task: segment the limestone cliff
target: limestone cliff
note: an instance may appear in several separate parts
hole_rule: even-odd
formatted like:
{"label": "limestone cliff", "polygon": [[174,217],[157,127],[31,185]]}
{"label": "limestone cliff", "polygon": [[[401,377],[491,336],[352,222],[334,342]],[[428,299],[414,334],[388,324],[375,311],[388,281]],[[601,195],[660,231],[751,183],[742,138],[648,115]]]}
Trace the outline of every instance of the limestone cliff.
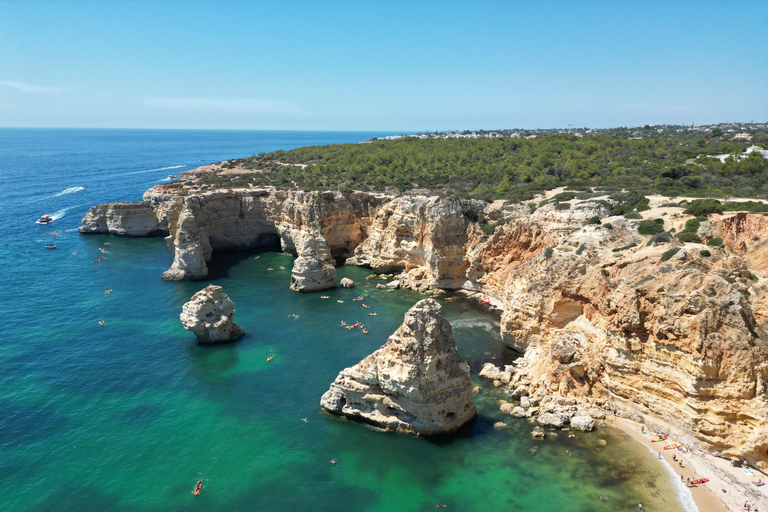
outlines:
{"label": "limestone cliff", "polygon": [[[651,237],[638,234],[636,221],[611,216],[602,204],[592,201],[575,202],[565,209],[548,203],[531,214],[526,205],[489,204],[486,217],[500,223],[490,235],[484,235],[477,224],[468,221],[460,201],[414,196],[394,197],[368,193],[280,191],[272,189],[205,190],[200,181],[220,171],[210,168],[177,184],[153,187],[140,202],[95,206],[83,221],[81,232],[137,236],[165,235],[175,259],[165,279],[201,279],[207,277],[207,265],[214,251],[261,246],[274,247],[297,256],[290,285],[297,290],[311,290],[336,285],[332,261],[368,266],[378,273],[400,273],[391,286],[479,290],[496,299],[502,308],[501,333],[506,344],[523,354],[508,384],[510,395],[523,385],[531,394],[526,414],[537,407],[544,414],[553,413],[552,405],[573,408],[569,413],[599,417],[598,406],[652,422],[704,448],[741,457],[768,469],[768,398],[765,393],[768,376],[768,215],[741,212],[710,216],[698,232],[705,241],[723,239],[719,247],[674,242],[648,245]],[[577,397],[580,405],[555,403]]]}
{"label": "limestone cliff", "polygon": [[200,344],[216,343],[233,340],[244,336],[244,331],[233,322],[234,310],[234,304],[222,290],[220,286],[210,285],[194,294],[190,301],[184,304],[180,319],[185,329],[194,332]]}
{"label": "limestone cliff", "polygon": [[460,202],[417,196],[396,198],[382,206],[373,217],[367,238],[355,249],[354,257],[347,259],[348,264],[368,266],[379,273],[401,272],[401,280],[408,286],[415,288],[439,287],[446,288],[461,288],[466,280],[466,272],[469,266],[467,255],[469,247],[480,243],[479,230],[465,218]]}
{"label": "limestone cliff", "polygon": [[327,411],[392,430],[425,435],[453,432],[475,417],[476,411],[472,399],[472,385],[468,366],[458,353],[450,325],[445,319],[439,304],[430,298],[417,302],[406,314],[404,322],[382,347],[356,365],[342,371],[322,398],[321,405]]}

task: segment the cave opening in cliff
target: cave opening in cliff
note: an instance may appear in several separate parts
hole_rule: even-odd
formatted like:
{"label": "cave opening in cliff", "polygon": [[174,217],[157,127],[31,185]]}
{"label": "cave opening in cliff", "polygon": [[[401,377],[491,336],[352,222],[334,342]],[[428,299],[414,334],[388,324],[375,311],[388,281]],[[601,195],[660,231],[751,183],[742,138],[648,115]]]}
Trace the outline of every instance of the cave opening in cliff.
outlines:
{"label": "cave opening in cliff", "polygon": [[279,235],[275,233],[261,233],[257,238],[252,247],[257,247],[261,250],[266,251],[274,251],[281,252],[281,244]]}

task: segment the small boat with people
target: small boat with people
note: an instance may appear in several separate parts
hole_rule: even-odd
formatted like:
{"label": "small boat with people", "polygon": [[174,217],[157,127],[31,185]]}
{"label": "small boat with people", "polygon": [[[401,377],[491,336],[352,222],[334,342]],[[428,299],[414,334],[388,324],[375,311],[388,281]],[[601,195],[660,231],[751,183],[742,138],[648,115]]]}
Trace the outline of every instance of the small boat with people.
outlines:
{"label": "small boat with people", "polygon": [[38,219],[37,223],[40,224],[49,224],[54,220],[48,214],[44,214]]}
{"label": "small boat with people", "polygon": [[272,360],[274,358],[274,354],[270,354],[266,361],[268,362]]}
{"label": "small boat with people", "polygon": [[203,485],[202,479],[198,481],[192,493],[196,496],[201,492]]}
{"label": "small boat with people", "polygon": [[47,249],[55,249],[57,248],[55,244],[46,244],[45,247]]}
{"label": "small boat with people", "polygon": [[167,176],[168,181],[169,180],[173,180],[177,179],[177,176],[172,174],[171,174]]}

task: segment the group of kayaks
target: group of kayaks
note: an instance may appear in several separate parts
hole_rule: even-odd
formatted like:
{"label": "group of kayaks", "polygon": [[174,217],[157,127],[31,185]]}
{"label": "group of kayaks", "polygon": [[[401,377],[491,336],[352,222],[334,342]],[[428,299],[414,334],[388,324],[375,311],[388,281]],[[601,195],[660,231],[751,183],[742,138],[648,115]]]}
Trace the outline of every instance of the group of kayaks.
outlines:
{"label": "group of kayaks", "polygon": [[344,328],[349,329],[361,328],[361,329],[364,334],[368,334],[368,331],[365,327],[360,321],[354,323],[356,324],[349,325],[343,320],[342,319],[341,324]]}

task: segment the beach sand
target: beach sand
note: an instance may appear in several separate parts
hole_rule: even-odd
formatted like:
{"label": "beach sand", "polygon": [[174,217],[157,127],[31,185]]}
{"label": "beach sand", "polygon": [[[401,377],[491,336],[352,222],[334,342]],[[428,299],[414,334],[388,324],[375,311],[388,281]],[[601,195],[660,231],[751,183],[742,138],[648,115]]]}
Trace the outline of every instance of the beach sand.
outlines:
{"label": "beach sand", "polygon": [[[692,449],[685,454],[676,449],[664,450],[663,446],[679,443],[670,436],[663,442],[652,443],[651,440],[656,436],[648,429],[643,433],[641,424],[622,418],[616,418],[612,424],[657,453],[661,453],[663,463],[669,464],[676,475],[682,475],[684,479],[709,478],[709,482],[688,487],[700,512],[731,512],[744,511],[744,505],[747,501],[754,510],[768,511],[768,486],[756,487],[751,482],[759,479],[768,480],[766,475],[753,469],[754,475],[744,474],[744,468],[736,468],[731,466],[729,461]],[[684,467],[680,467],[679,463],[673,460],[673,455],[682,460]]]}

